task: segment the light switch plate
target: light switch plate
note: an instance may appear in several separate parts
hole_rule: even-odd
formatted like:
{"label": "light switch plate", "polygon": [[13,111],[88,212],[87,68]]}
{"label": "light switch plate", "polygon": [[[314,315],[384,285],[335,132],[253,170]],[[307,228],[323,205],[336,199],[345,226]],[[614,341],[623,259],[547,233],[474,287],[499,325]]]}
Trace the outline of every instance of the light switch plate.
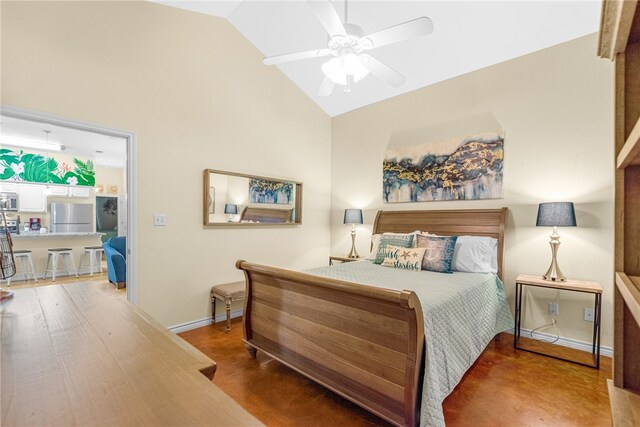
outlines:
{"label": "light switch plate", "polygon": [[153,217],[153,222],[154,226],[166,226],[167,224],[167,214],[154,214]]}

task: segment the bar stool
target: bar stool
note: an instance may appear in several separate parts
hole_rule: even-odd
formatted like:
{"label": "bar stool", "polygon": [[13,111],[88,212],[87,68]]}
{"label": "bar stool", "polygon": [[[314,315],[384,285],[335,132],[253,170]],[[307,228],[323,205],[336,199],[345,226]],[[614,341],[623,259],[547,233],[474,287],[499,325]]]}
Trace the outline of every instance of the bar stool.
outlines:
{"label": "bar stool", "polygon": [[[84,247],[84,251],[81,258],[78,270],[81,275],[85,267],[84,266],[84,261],[87,254],[89,255],[89,264],[88,268],[91,276],[93,276],[95,270],[102,273],[102,254],[104,251],[102,246],[88,246]],[[94,262],[98,263],[96,267]]]}
{"label": "bar stool", "polygon": [[[22,267],[22,273],[16,273],[14,276],[7,279],[7,286],[10,286],[12,280],[16,280],[16,276],[21,275],[23,276],[25,281],[29,281],[29,274],[32,275],[35,282],[38,282],[33,262],[31,250],[14,250],[13,252],[15,260],[20,259]],[[27,271],[27,266],[26,264],[27,260],[29,264],[31,272]]]}
{"label": "bar stool", "polygon": [[[69,265],[70,264],[76,277],[78,277],[78,274],[75,268],[72,255],[72,248],[52,248],[48,250],[48,255],[46,264],[45,269],[44,278],[46,279],[48,271],[52,272],[52,281],[55,281],[56,273],[61,270],[58,269],[58,261],[61,256],[64,264],[64,269],[68,277],[70,272]],[[49,264],[52,260],[52,267],[53,268],[49,269]]]}

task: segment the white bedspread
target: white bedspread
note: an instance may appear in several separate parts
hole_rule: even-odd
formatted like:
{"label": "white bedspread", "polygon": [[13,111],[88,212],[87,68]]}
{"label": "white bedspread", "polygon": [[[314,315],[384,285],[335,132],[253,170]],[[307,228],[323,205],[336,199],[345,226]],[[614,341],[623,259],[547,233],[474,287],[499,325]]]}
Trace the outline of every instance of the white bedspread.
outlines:
{"label": "white bedspread", "polygon": [[425,271],[415,272],[375,265],[370,261],[359,261],[308,270],[312,274],[397,290],[413,290],[419,298],[423,309],[425,332],[426,360],[420,426],[444,426],[442,403],[495,335],[513,327],[513,318],[507,303],[502,283],[495,274],[465,273],[442,274]]}

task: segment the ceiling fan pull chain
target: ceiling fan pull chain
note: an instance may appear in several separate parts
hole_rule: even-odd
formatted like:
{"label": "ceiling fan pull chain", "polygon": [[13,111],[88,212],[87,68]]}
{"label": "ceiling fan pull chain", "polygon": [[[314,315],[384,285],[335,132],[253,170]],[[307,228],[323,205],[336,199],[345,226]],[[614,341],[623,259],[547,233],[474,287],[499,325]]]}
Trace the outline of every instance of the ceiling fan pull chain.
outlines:
{"label": "ceiling fan pull chain", "polygon": [[348,22],[348,0],[345,0],[345,8],[344,19],[344,23],[347,24]]}

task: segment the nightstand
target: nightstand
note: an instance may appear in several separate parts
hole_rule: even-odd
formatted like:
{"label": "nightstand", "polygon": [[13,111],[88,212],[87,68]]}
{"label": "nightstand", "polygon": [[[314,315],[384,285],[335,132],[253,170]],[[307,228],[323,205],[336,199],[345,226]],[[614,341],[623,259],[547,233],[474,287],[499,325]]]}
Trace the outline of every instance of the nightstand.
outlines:
{"label": "nightstand", "polygon": [[330,256],[329,259],[329,266],[333,265],[334,261],[341,262],[341,263],[357,261],[363,259],[362,257],[352,258],[345,256]]}
{"label": "nightstand", "polygon": [[[598,283],[594,282],[574,280],[568,279],[564,282],[544,280],[541,276],[525,275],[520,274],[516,279],[515,310],[514,348],[582,365],[598,369],[600,365],[600,338],[601,316],[602,286]],[[524,348],[518,347],[518,342],[520,337],[522,310],[522,295],[524,286],[530,286],[594,294],[594,318],[592,347],[593,365],[588,364]]]}

